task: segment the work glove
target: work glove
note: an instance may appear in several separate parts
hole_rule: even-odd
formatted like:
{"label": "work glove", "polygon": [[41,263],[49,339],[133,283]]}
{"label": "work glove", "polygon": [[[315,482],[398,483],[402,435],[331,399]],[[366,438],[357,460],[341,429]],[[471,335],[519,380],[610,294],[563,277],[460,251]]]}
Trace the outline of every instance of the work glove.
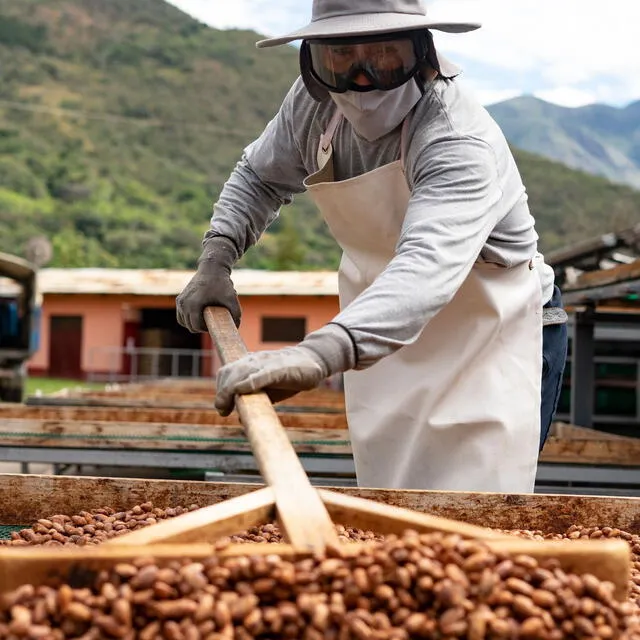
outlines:
{"label": "work glove", "polygon": [[239,327],[241,320],[241,309],[237,295],[230,277],[232,268],[238,258],[238,251],[233,241],[223,236],[216,236],[206,241],[203,252],[198,260],[198,265],[196,273],[176,299],[176,314],[178,323],[193,333],[208,332],[203,315],[206,306],[218,306],[225,307],[230,313],[236,326]]}
{"label": "work glove", "polygon": [[232,412],[235,402],[234,395],[253,393],[263,390],[269,395],[272,402],[277,402],[290,397],[301,391],[316,388],[326,377],[354,368],[357,360],[355,347],[349,333],[339,325],[330,324],[310,334],[298,345],[277,350],[256,352],[249,354],[234,362],[221,367],[217,375],[215,407],[222,416],[227,416]]}

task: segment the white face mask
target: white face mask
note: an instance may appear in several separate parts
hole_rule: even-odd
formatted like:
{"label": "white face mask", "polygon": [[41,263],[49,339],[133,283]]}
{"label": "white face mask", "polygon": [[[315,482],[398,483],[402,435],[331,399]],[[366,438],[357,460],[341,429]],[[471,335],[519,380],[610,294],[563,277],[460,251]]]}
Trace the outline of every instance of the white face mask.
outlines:
{"label": "white face mask", "polygon": [[389,133],[402,123],[406,117],[421,98],[422,94],[415,80],[410,80],[398,88],[388,91],[375,90],[367,92],[348,91],[344,93],[330,93],[331,97],[345,117],[351,124],[358,134],[369,141],[373,141]]}

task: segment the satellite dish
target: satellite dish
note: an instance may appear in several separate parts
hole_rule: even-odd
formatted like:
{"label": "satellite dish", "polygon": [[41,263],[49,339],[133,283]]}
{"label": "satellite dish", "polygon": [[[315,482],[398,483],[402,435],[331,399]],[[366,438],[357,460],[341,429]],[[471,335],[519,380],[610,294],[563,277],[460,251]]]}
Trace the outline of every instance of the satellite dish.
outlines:
{"label": "satellite dish", "polygon": [[38,267],[41,267],[50,261],[53,256],[53,249],[50,241],[45,236],[35,236],[28,240],[25,246],[25,258],[30,262]]}

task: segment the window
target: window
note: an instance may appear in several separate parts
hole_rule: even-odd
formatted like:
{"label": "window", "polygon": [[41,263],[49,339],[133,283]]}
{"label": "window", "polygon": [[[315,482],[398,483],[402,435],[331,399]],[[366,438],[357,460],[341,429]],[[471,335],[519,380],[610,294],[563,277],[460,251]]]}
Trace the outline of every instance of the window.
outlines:
{"label": "window", "polygon": [[261,338],[262,342],[289,343],[296,343],[302,341],[306,334],[306,318],[262,317],[262,334]]}

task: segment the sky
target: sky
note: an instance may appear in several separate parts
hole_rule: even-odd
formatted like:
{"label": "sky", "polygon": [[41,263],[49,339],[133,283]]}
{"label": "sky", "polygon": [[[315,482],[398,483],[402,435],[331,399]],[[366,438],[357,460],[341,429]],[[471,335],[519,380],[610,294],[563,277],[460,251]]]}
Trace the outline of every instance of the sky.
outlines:
{"label": "sky", "polygon": [[[605,3],[592,0],[426,0],[428,16],[436,19],[481,22],[483,27],[475,32],[455,35],[434,31],[435,44],[440,51],[463,68],[465,82],[485,105],[524,94],[532,95],[563,106],[575,107],[598,102],[622,107],[640,98],[640,2],[636,0],[609,0]],[[267,36],[283,34],[305,25],[311,17],[311,0],[169,0],[174,5],[203,22],[219,29],[235,28],[252,29]]]}

